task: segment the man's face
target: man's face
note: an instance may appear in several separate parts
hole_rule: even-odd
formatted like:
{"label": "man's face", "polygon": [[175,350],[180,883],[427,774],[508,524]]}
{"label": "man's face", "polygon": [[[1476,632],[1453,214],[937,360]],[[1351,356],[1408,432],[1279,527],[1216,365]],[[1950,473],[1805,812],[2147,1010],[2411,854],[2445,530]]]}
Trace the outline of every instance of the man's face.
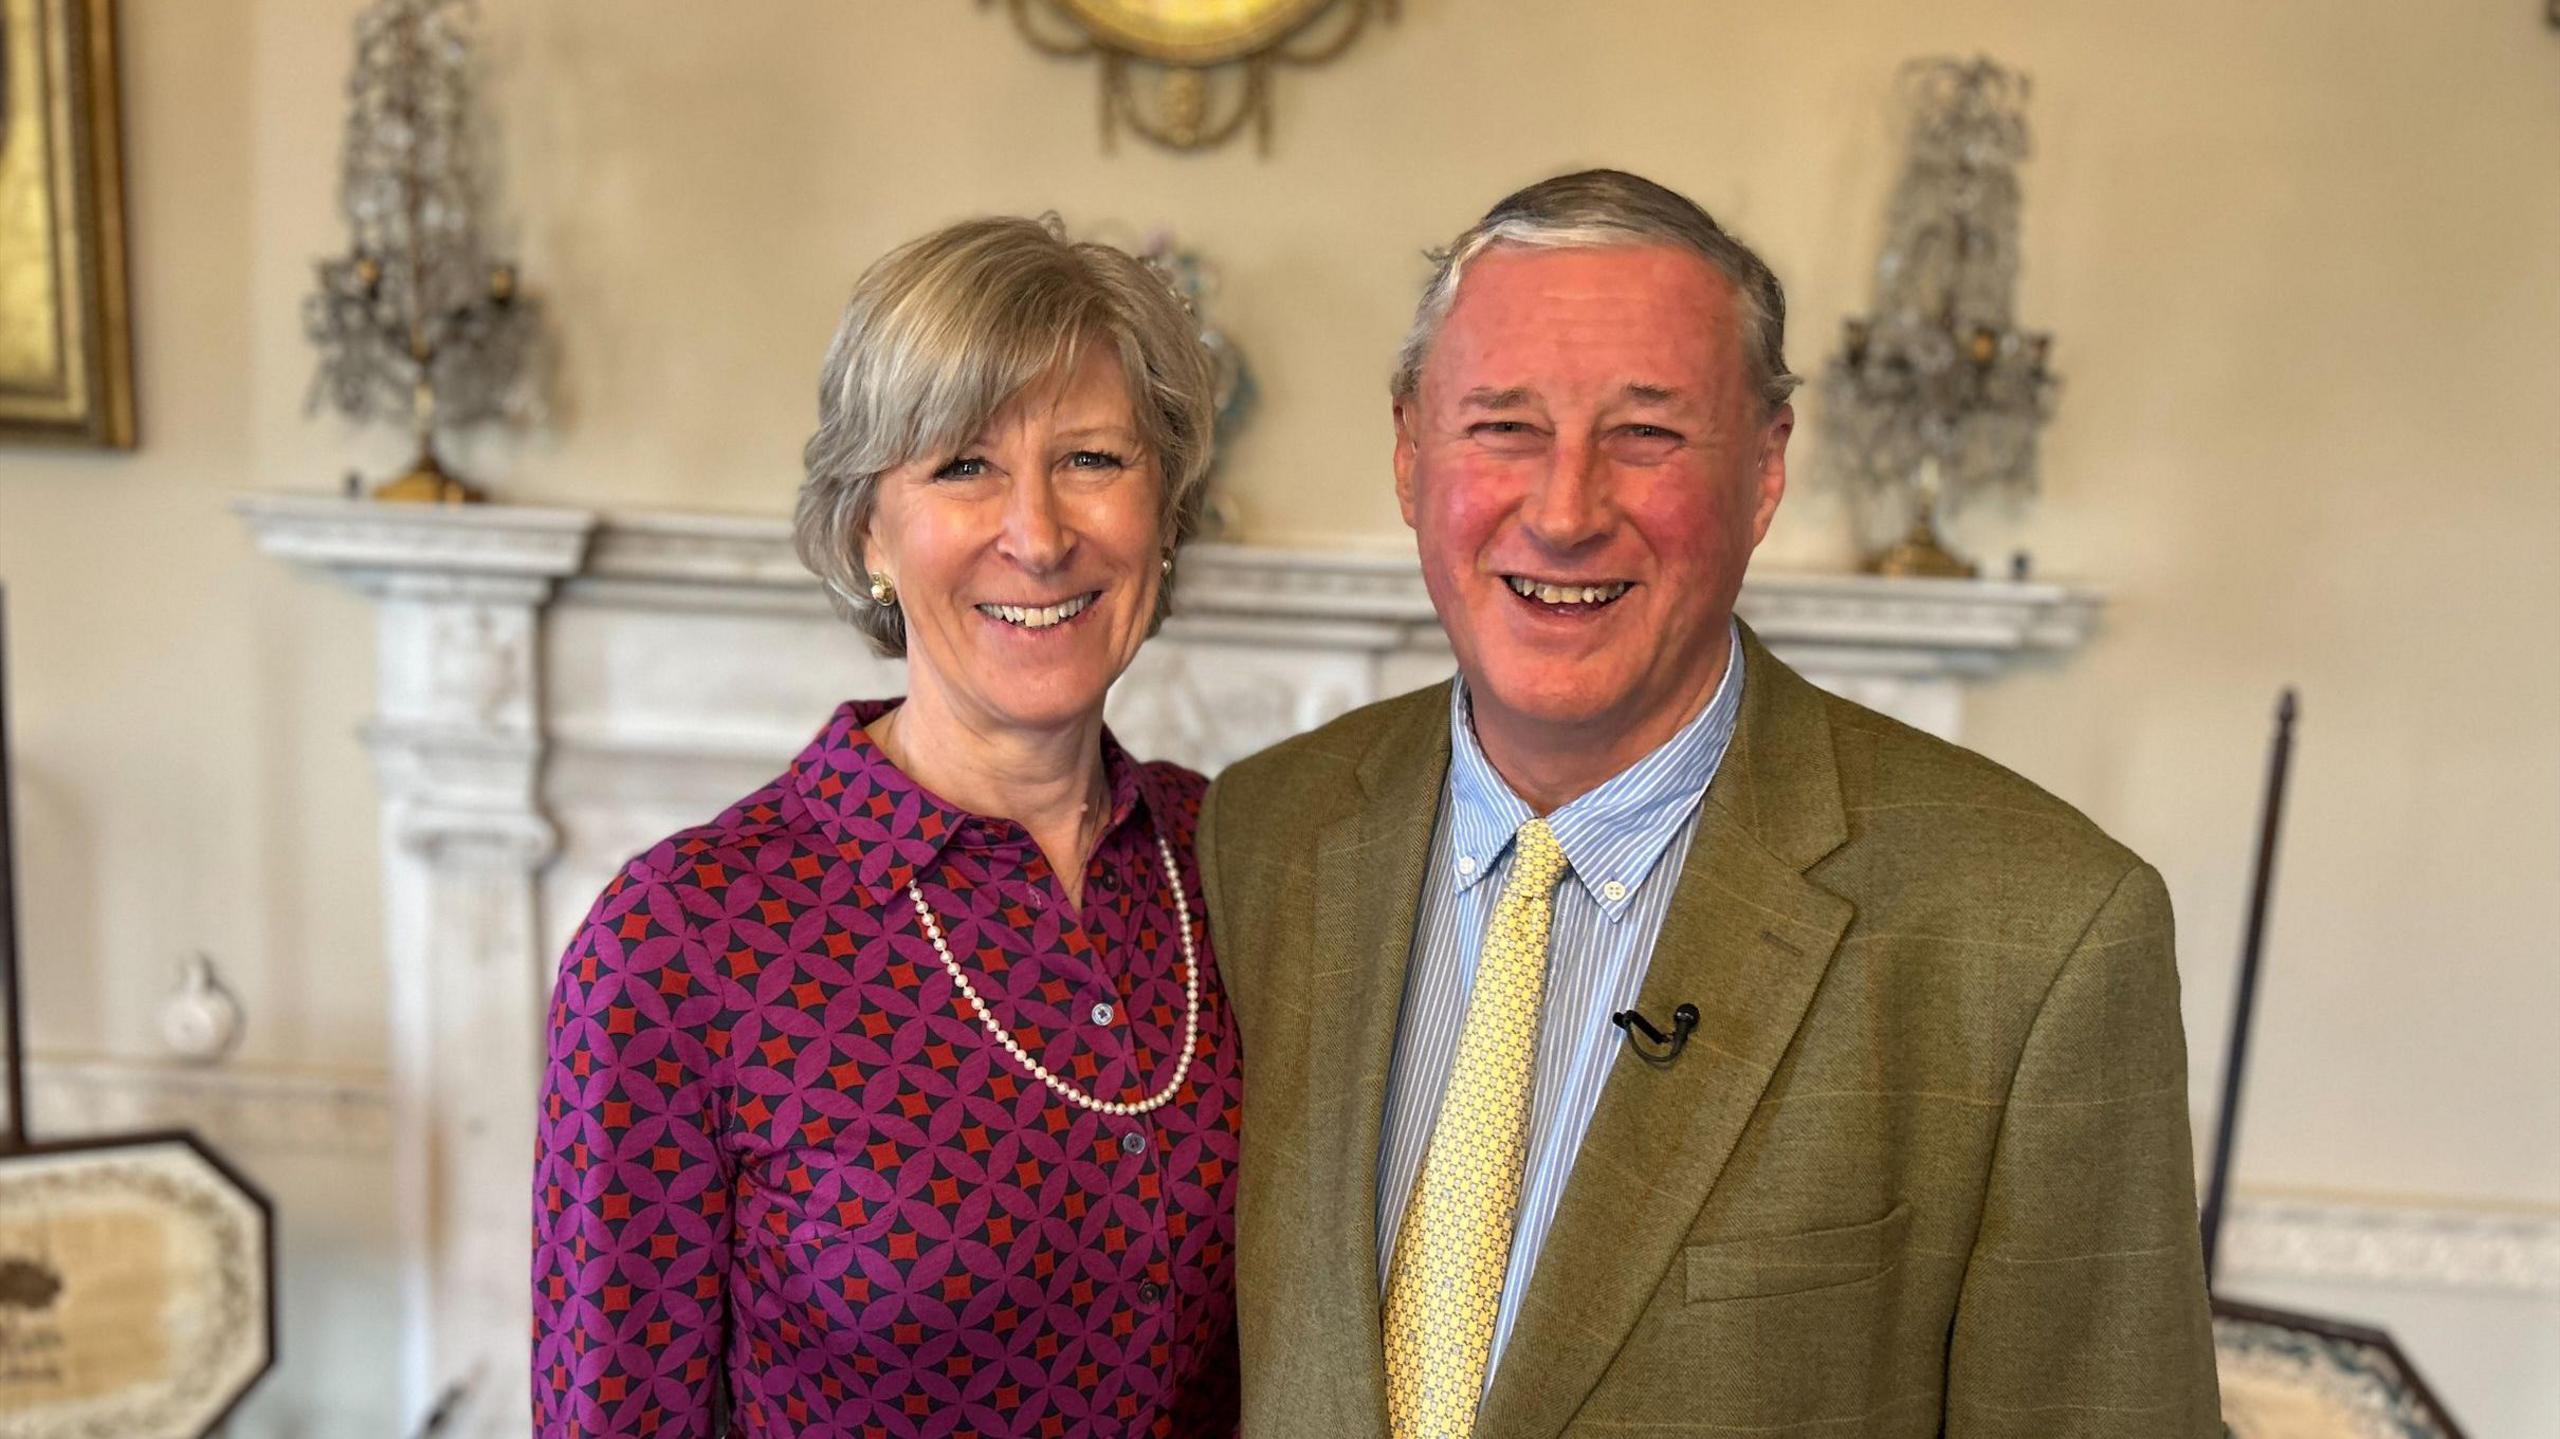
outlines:
{"label": "man's face", "polygon": [[1750,553],[1764,535],[1783,493],[1791,410],[1768,416],[1749,379],[1734,288],[1702,258],[1668,245],[1549,250],[1495,247],[1469,264],[1412,397],[1397,404],[1395,467],[1403,517],[1416,531],[1427,585],[1470,688],[1479,732],[1550,747],[1562,739],[1640,758],[1698,710],[1724,662],[1728,622]]}

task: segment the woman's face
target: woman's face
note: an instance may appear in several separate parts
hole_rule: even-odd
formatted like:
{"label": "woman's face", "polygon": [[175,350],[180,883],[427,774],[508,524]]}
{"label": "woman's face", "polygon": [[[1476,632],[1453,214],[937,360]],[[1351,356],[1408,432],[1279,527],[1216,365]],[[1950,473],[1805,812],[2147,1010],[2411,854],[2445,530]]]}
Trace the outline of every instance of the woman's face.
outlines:
{"label": "woman's face", "polygon": [[972,727],[1040,733],[1075,726],[1098,715],[1108,687],[1128,665],[1147,633],[1163,576],[1157,518],[1162,480],[1154,456],[1145,453],[1116,355],[1089,350],[1076,367],[1028,387],[955,455],[926,457],[883,473],[867,538],[866,567],[895,584],[907,631],[911,695],[931,695]]}

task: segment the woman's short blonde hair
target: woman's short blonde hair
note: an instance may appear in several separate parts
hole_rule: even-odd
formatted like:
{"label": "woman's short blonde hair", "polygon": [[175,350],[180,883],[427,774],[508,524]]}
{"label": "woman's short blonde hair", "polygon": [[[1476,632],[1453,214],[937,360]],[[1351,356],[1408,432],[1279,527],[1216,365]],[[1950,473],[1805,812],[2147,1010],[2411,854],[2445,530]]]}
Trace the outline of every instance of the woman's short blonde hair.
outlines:
{"label": "woman's short blonde hair", "polygon": [[[1199,522],[1213,441],[1215,371],[1192,314],[1159,272],[1107,244],[1069,241],[1055,215],[1040,218],[996,217],[964,221],[905,244],[873,264],[858,281],[821,367],[818,426],[804,449],[805,476],[796,505],[795,540],[800,559],[824,581],[838,608],[886,656],[904,655],[906,636],[900,609],[872,603],[862,544],[883,472],[918,459],[956,455],[1017,395],[1045,379],[1071,371],[1093,345],[1105,345],[1120,360],[1141,441],[1160,477],[1159,531],[1168,555],[1193,534]],[[1173,586],[1167,574],[1150,628],[1162,622]]]}

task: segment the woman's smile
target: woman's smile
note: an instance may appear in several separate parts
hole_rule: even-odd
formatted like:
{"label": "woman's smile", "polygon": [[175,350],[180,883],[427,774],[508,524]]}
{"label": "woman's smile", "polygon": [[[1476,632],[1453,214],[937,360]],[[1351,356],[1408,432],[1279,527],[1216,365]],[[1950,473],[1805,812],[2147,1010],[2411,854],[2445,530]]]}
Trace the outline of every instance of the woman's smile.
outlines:
{"label": "woman's smile", "polygon": [[978,612],[1008,629],[1037,633],[1056,630],[1069,624],[1089,611],[1102,594],[1100,589],[1049,602],[999,603],[980,603],[975,606]]}

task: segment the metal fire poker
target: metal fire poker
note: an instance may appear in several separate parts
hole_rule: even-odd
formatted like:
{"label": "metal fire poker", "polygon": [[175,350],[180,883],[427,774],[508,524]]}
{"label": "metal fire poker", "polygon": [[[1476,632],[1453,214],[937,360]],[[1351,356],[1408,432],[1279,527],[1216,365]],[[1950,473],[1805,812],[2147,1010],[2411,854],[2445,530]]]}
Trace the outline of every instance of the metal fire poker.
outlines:
{"label": "metal fire poker", "polygon": [[2261,958],[2298,704],[2295,690],[2287,686],[2278,701],[2248,915],[2239,970],[2237,998],[2227,1048],[2216,1137],[2207,1192],[2201,1214],[2203,1260],[2208,1287],[2213,1283],[2238,1123],[2255,1002],[2261,979]]}

